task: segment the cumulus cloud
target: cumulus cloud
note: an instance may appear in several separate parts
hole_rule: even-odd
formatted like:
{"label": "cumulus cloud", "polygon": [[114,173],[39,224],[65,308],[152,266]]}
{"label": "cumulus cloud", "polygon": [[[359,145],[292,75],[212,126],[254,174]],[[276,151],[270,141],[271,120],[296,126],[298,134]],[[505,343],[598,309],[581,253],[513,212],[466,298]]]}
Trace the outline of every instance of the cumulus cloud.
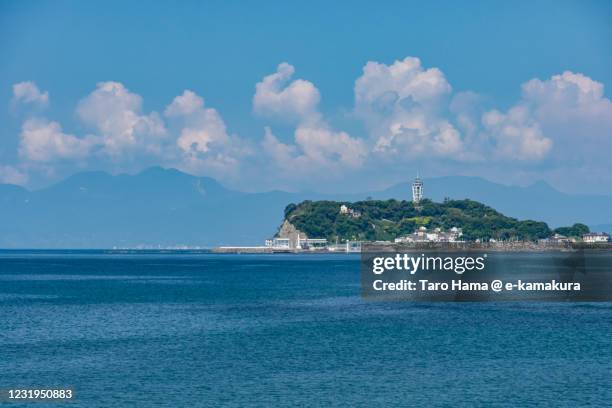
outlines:
{"label": "cumulus cloud", "polygon": [[366,109],[379,108],[383,109],[399,102],[415,102],[419,104],[429,103],[437,100],[442,96],[451,92],[452,88],[441,71],[436,68],[423,69],[420,59],[413,57],[407,57],[403,60],[389,65],[371,61],[364,66],[362,75],[355,82],[355,96],[357,107]]}
{"label": "cumulus cloud", "polygon": [[550,79],[543,81],[539,79],[533,79],[522,85],[523,95],[525,99],[536,102],[541,105],[547,105],[551,104],[569,106],[576,108],[581,107],[592,107],[594,105],[602,107],[609,106],[610,101],[604,98],[604,85],[582,74],[566,71],[559,75],[554,75]]}
{"label": "cumulus cloud", "polygon": [[0,183],[7,184],[24,185],[28,182],[28,177],[26,173],[17,168],[13,166],[7,165],[0,165]]}
{"label": "cumulus cloud", "polygon": [[522,98],[504,114],[494,109],[482,115],[484,129],[496,145],[495,154],[513,159],[541,161],[546,158],[566,165],[571,162],[589,163],[598,158],[605,159],[607,153],[612,147],[612,102],[604,96],[604,85],[582,74],[568,71],[545,80],[534,79],[522,84]]}
{"label": "cumulus cloud", "polygon": [[36,119],[29,119],[23,124],[22,129],[19,150],[19,155],[28,160],[36,162],[52,162],[67,159],[77,160],[85,158],[96,143],[95,138],[89,137],[82,139],[72,135],[64,133],[59,123]]}
{"label": "cumulus cloud", "polygon": [[[200,174],[205,173],[221,177],[231,173],[235,174],[240,164],[240,159],[252,153],[248,142],[228,133],[225,123],[218,111],[205,105],[203,98],[188,89],[174,99],[166,108],[163,117],[156,112],[142,113],[142,96],[132,92],[120,82],[98,82],[96,89],[78,103],[76,111],[78,119],[89,128],[90,132],[83,137],[65,133],[59,123],[32,116],[23,123],[20,136],[19,153],[23,160],[30,163],[38,163],[38,169],[43,163],[48,171],[52,163],[71,160],[82,164],[91,159],[103,164],[110,159],[113,169],[135,162],[164,164]],[[18,95],[27,95],[23,87],[18,88]],[[8,169],[3,174],[8,175]]]}
{"label": "cumulus cloud", "polygon": [[436,156],[462,158],[463,146],[460,133],[444,115],[448,98],[452,89],[442,72],[436,68],[425,69],[418,58],[409,57],[389,65],[371,61],[363,67],[363,74],[355,81],[355,111],[357,116],[364,121],[375,146],[374,151],[389,155],[396,155],[402,157]]}
{"label": "cumulus cloud", "polygon": [[609,162],[609,153],[612,149],[612,102],[605,96],[603,84],[583,74],[567,71],[544,79],[534,78],[522,84],[521,98],[504,113],[492,109],[482,115],[482,127],[481,134],[495,147],[488,158],[492,168],[500,157],[509,157],[517,163],[513,168],[524,177],[544,179],[557,185],[572,190],[579,188],[600,190],[601,186],[610,185],[612,181],[612,173],[601,164]]}
{"label": "cumulus cloud", "polygon": [[528,109],[524,106],[517,106],[510,109],[505,115],[496,110],[490,111],[483,115],[482,120],[485,130],[494,142],[494,151],[496,157],[504,159],[527,160],[539,160],[546,156],[552,146],[552,140],[544,136],[537,121],[535,121]]}
{"label": "cumulus cloud", "polygon": [[331,170],[340,172],[344,169],[354,169],[362,166],[367,154],[367,148],[361,140],[351,137],[345,132],[336,132],[324,127],[298,127],[295,132],[295,144],[286,144],[281,142],[272,132],[270,128],[266,126],[262,147],[269,156],[274,159],[274,164],[283,170],[285,178],[299,178],[321,172]]}
{"label": "cumulus cloud", "polygon": [[314,162],[321,165],[332,162],[336,162],[342,166],[353,168],[359,167],[362,163],[366,154],[366,149],[364,143],[357,138],[353,138],[347,133],[342,131],[338,132],[334,132],[325,126],[302,126],[296,129],[295,136],[296,143],[302,150],[305,156],[309,157]]}
{"label": "cumulus cloud", "polygon": [[48,105],[49,101],[49,96],[48,92],[41,92],[37,85],[31,81],[25,81],[13,85],[13,98],[12,100],[13,104],[28,104],[35,105],[40,107],[44,107]]}
{"label": "cumulus cloud", "polygon": [[193,92],[189,90],[185,90],[182,95],[175,97],[171,104],[166,107],[164,114],[168,117],[176,117],[192,115],[202,111],[204,107],[204,99]]}
{"label": "cumulus cloud", "polygon": [[224,129],[224,125],[215,118],[211,123],[207,123],[205,127],[197,129],[189,128],[182,129],[180,137],[177,140],[177,144],[186,154],[195,155],[199,153],[208,153],[211,149],[211,144],[218,142],[227,138]]}
{"label": "cumulus cloud", "polygon": [[265,134],[261,145],[266,153],[274,159],[274,163],[289,174],[299,177],[329,169],[356,168],[362,165],[367,154],[367,148],[364,142],[342,131],[334,131],[324,119],[318,108],[320,94],[317,88],[309,81],[298,79],[289,82],[295,71],[294,67],[286,63],[281,63],[275,73],[267,76],[256,85],[256,92],[253,99],[254,110],[261,115],[272,118],[290,119],[296,122],[294,137],[294,144],[284,144],[274,135],[269,127],[265,127]]}
{"label": "cumulus cloud", "polygon": [[184,153],[191,155],[196,155],[200,153],[207,153],[215,146],[219,147],[229,143],[229,138],[225,124],[219,113],[214,108],[205,108],[203,99],[192,91],[186,89],[182,95],[176,97],[166,109],[165,114],[167,117],[181,120],[183,125],[177,144]]}
{"label": "cumulus cloud", "polygon": [[597,155],[602,151],[592,146],[609,145],[612,128],[612,103],[604,95],[604,85],[582,74],[567,71],[546,80],[533,79],[523,84],[521,98],[506,111],[484,108],[483,98],[471,91],[453,94],[452,87],[438,68],[425,68],[418,58],[408,57],[388,65],[370,61],[363,67],[363,74],[355,81],[355,114],[366,126],[375,153],[382,153],[388,158],[438,158],[465,162],[516,161],[534,163],[551,159],[576,161],[577,152],[587,161],[588,154]]}
{"label": "cumulus cloud", "polygon": [[303,122],[309,120],[316,120],[318,117],[317,107],[320,100],[320,94],[317,88],[311,82],[301,79],[297,79],[289,82],[295,72],[295,68],[289,64],[284,62],[278,65],[276,72],[267,76],[260,82],[256,84],[256,90],[253,100],[253,107],[255,112],[260,115],[266,117],[281,119],[288,121],[298,121]]}
{"label": "cumulus cloud", "polygon": [[77,108],[77,114],[82,121],[91,127],[101,139],[104,152],[114,156],[130,151],[156,153],[160,153],[160,142],[166,134],[165,126],[160,116],[155,111],[147,115],[141,113],[142,99],[139,95],[131,92],[122,83],[109,81],[97,83],[97,89],[80,101]]}
{"label": "cumulus cloud", "polygon": [[604,96],[604,85],[582,74],[566,71],[547,80],[533,79],[522,85],[522,95],[523,103],[529,108],[532,115],[541,125],[546,133],[550,133],[552,137],[565,143],[572,139],[581,150],[589,144],[605,142],[612,143],[612,101]]}
{"label": "cumulus cloud", "polygon": [[[482,173],[482,168],[501,179],[509,163],[514,163],[518,174],[550,175],[564,181],[577,174],[583,179],[596,174],[600,183],[612,181],[612,173],[602,169],[612,147],[612,102],[605,96],[604,85],[583,74],[568,71],[543,79],[532,79],[522,84],[521,97],[507,109],[498,109],[481,95],[469,91],[455,92],[440,68],[424,66],[418,58],[408,57],[389,64],[372,61],[367,63],[354,85],[354,109],[347,119],[357,121],[355,130],[363,124],[363,138],[335,128],[320,110],[321,93],[313,83],[295,76],[295,67],[282,62],[276,70],[256,84],[252,100],[254,113],[267,122],[263,139],[258,143],[231,133],[220,112],[192,90],[187,90],[170,101],[162,113],[143,112],[143,98],[118,82],[102,82],[77,104],[77,117],[88,130],[79,136],[64,132],[59,123],[36,116],[37,108],[49,105],[49,95],[31,82],[14,84],[12,104],[23,106],[27,115],[20,133],[19,152],[22,162],[14,166],[0,166],[0,182],[25,183],[28,175],[22,169],[37,169],[69,168],[70,164],[111,166],[115,171],[129,165],[160,164],[224,179],[266,178],[270,187],[275,177],[283,177],[291,187],[294,181],[316,180],[321,175],[340,177],[348,171],[356,173],[380,168],[381,173],[403,169],[422,158],[442,172]],[[281,122],[280,130],[269,127]]]}
{"label": "cumulus cloud", "polygon": [[209,171],[216,174],[236,172],[240,163],[239,159],[249,154],[248,143],[236,136],[229,135],[224,121],[217,110],[205,106],[204,99],[189,89],[178,96],[165,108],[164,115],[180,129],[176,144],[183,158],[180,167],[193,171]]}
{"label": "cumulus cloud", "polygon": [[[298,150],[296,146],[282,143],[271,131],[270,127],[264,127],[264,137],[262,142],[262,146],[265,152],[271,157],[284,169],[288,169],[291,167],[292,163],[298,160],[299,154]],[[305,159],[299,159],[303,161]]]}

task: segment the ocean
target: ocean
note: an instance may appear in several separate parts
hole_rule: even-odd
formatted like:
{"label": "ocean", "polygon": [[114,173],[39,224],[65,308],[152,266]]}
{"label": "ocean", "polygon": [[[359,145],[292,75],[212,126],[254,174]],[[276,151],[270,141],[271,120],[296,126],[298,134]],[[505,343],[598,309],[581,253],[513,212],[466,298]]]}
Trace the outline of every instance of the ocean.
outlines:
{"label": "ocean", "polygon": [[72,388],[76,397],[71,403],[4,403],[8,406],[129,407],[213,407],[334,406],[431,407],[484,406],[488,407],[545,406],[565,407],[610,406],[612,399],[612,303],[425,303],[364,301],[360,296],[359,255],[233,255],[170,253],[123,254],[88,251],[4,251],[0,253],[0,388]]}

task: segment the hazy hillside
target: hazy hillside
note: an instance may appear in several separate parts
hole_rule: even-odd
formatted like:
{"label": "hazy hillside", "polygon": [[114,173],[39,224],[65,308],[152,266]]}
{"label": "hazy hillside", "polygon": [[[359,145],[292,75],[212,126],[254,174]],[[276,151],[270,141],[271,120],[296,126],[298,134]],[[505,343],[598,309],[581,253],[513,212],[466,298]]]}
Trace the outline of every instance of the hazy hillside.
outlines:
{"label": "hazy hillside", "polygon": [[264,237],[271,235],[282,216],[283,207],[293,198],[286,193],[245,194],[226,189],[213,179],[196,177],[173,170],[152,168],[134,176],[126,175],[113,176],[100,172],[78,174],[48,188],[32,192],[10,186],[0,188],[0,247],[102,247],[144,245],[171,245],[180,244],[210,246],[222,243],[243,244],[260,242]]}
{"label": "hazy hillside", "polygon": [[[409,199],[410,183],[398,185],[383,191],[346,194],[289,193],[280,191],[257,193],[246,193],[229,190],[211,178],[191,176],[176,170],[154,167],[135,175],[112,175],[102,172],[79,173],[45,189],[33,191],[10,185],[0,185],[0,247],[7,248],[91,248],[144,245],[190,245],[211,246],[223,244],[242,245],[260,244],[275,233],[287,204],[308,200],[326,200],[359,201],[367,197]],[[612,197],[574,196],[561,193],[542,183],[526,188],[504,186],[476,178],[456,177],[425,179],[425,196],[440,202],[445,196],[457,199],[468,197],[486,204],[505,214],[516,218],[541,220],[553,227],[581,222],[588,224],[612,224]]]}

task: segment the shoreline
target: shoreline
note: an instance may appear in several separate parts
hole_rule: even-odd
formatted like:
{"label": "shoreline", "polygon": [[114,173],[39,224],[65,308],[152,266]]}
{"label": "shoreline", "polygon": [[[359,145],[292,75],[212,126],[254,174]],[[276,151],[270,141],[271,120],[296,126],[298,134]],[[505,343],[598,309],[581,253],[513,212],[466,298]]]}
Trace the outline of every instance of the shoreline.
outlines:
{"label": "shoreline", "polygon": [[558,251],[562,252],[586,250],[612,250],[612,243],[563,243],[547,244],[519,241],[521,242],[489,242],[485,243],[467,242],[454,242],[450,243],[434,242],[410,243],[397,243],[363,242],[361,251],[348,251],[323,249],[309,250],[287,249],[276,249],[268,247],[247,246],[241,247],[226,246],[212,248],[211,253],[246,254],[335,254],[385,252],[435,251],[447,251],[451,252],[472,251],[511,252],[545,252]]}

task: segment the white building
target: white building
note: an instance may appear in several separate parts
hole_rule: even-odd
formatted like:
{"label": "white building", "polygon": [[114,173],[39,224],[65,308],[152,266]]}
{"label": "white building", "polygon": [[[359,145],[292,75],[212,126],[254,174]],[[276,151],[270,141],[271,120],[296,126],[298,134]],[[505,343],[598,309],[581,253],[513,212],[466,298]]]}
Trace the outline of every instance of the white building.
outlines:
{"label": "white building", "polygon": [[289,238],[273,238],[265,241],[265,246],[274,249],[278,249],[287,250],[291,249],[291,245],[290,240]]}
{"label": "white building", "polygon": [[274,250],[308,250],[323,249],[327,248],[327,239],[323,238],[301,238],[300,234],[297,234],[297,238],[293,241],[292,238],[276,237],[265,241],[265,246]]}
{"label": "white building", "polygon": [[298,235],[297,245],[297,249],[309,250],[312,249],[323,249],[327,248],[327,239],[323,238],[302,238]]}
{"label": "white building", "polygon": [[551,242],[554,243],[569,243],[575,241],[575,239],[568,238],[568,237],[561,234],[555,233],[550,239]]}
{"label": "white building", "polygon": [[593,233],[588,233],[583,235],[583,241],[586,243],[597,243],[608,242],[610,238],[608,234],[601,232],[591,232]]}
{"label": "white building", "polygon": [[412,194],[413,200],[412,200],[414,204],[419,204],[423,197],[423,183],[421,179],[417,176],[412,185]]}
{"label": "white building", "polygon": [[448,234],[449,242],[456,242],[460,241],[460,237],[463,235],[462,230],[462,228],[454,227],[453,226],[450,230],[450,232]]}
{"label": "white building", "polygon": [[340,207],[340,214],[347,215],[353,218],[358,218],[361,216],[361,212],[359,211],[357,211],[343,204]]}
{"label": "white building", "polygon": [[396,238],[394,243],[403,243],[426,242],[461,242],[460,238],[462,235],[462,228],[453,227],[449,232],[444,231],[440,228],[436,228],[429,232],[425,226],[420,226],[414,233]]}

